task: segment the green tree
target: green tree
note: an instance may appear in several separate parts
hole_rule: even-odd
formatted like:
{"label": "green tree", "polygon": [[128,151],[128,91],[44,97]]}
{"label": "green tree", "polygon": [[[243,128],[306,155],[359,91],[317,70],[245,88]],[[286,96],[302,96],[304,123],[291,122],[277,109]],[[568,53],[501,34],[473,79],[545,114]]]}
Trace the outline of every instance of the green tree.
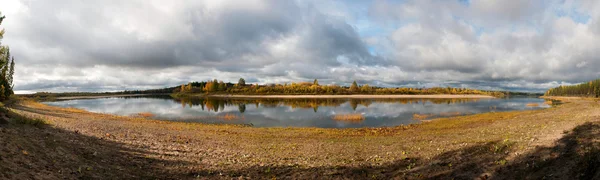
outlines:
{"label": "green tree", "polygon": [[314,79],[313,85],[315,85],[319,86],[318,80],[316,79]]}
{"label": "green tree", "polygon": [[[6,100],[10,95],[14,94],[13,90],[12,89],[13,85],[14,65],[14,59],[15,58],[10,55],[10,50],[8,46],[2,46],[1,41],[5,32],[5,30],[4,29],[0,29],[0,67],[1,71],[0,76],[0,84],[2,88],[0,92],[0,100]],[[6,16],[3,16],[0,12],[0,26],[5,17]]]}
{"label": "green tree", "polygon": [[211,89],[213,91],[218,91],[219,86],[218,84],[218,80],[216,79],[215,78],[211,84],[210,90]]}
{"label": "green tree", "polygon": [[366,93],[370,93],[371,89],[371,87],[367,84],[363,85],[360,89],[361,89],[361,92]]}
{"label": "green tree", "polygon": [[359,90],[358,85],[356,82],[357,81],[353,81],[352,85],[350,87],[350,91],[355,92],[357,92]]}
{"label": "green tree", "polygon": [[218,87],[218,91],[225,91],[226,89],[226,85],[223,81],[219,81]]}
{"label": "green tree", "polygon": [[237,86],[242,87],[246,85],[245,79],[241,78],[238,80],[238,82]]}
{"label": "green tree", "polygon": [[13,56],[11,59],[11,62],[9,68],[8,80],[10,87],[10,89],[14,88],[13,78],[15,70],[14,72],[14,69],[15,65],[14,58]]}

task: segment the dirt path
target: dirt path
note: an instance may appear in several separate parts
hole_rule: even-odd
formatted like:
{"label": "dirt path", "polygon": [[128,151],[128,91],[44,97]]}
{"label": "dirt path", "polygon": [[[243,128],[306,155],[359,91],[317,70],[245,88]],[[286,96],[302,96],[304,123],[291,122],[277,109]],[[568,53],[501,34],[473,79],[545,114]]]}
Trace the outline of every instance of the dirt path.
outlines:
{"label": "dirt path", "polygon": [[[582,154],[578,146],[564,146],[564,142],[575,143],[581,140],[597,138],[595,122],[599,121],[600,104],[594,101],[576,99],[560,106],[541,110],[491,113],[440,119],[418,125],[381,128],[339,129],[303,128],[258,128],[227,125],[214,125],[168,122],[85,112],[81,110],[53,107],[33,102],[24,102],[11,108],[15,114],[31,118],[41,118],[50,124],[39,128],[12,123],[0,127],[0,179],[26,178],[41,179],[49,178],[86,179],[145,178],[172,179],[215,178],[244,178],[313,179],[318,177],[336,179],[386,179],[397,177],[410,179],[431,178],[446,178],[469,179],[488,176],[498,178],[528,178],[539,179],[552,173],[552,178],[595,177],[594,164],[588,165],[591,170],[583,172],[561,169],[559,163],[577,164],[600,161],[581,161],[563,156],[550,150],[563,148],[566,155],[584,158],[597,151],[589,150]],[[549,156],[557,160],[545,167],[532,166],[527,163],[546,160]],[[595,141],[588,140],[590,147],[595,147]],[[564,172],[557,175],[551,171]],[[549,173],[536,172],[541,169]]]}

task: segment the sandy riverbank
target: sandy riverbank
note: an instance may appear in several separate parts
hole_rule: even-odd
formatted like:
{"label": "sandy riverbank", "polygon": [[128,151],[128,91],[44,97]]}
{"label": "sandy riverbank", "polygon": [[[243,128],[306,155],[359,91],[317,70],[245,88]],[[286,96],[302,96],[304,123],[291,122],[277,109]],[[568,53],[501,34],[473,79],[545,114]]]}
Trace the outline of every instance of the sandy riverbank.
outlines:
{"label": "sandy riverbank", "polygon": [[309,98],[307,99],[314,98],[348,98],[371,99],[376,99],[378,98],[383,99],[406,98],[436,98],[440,99],[441,98],[445,99],[456,98],[494,98],[496,97],[485,95],[208,95],[213,97],[236,98]]}
{"label": "sandy riverbank", "polygon": [[[87,112],[79,109],[55,107],[28,101],[11,106],[11,123],[0,127],[0,179],[241,179],[371,179],[489,179],[543,179],[549,177],[557,179],[593,179],[598,176],[600,164],[597,160],[600,146],[595,140],[600,138],[600,103],[592,100],[571,99],[562,105],[551,108],[538,110],[489,113],[438,119],[416,125],[381,128],[337,129],[309,128],[259,128],[230,125],[214,125],[153,120],[136,117],[127,117]],[[31,126],[17,123],[20,116],[31,119],[41,119],[49,125]]]}

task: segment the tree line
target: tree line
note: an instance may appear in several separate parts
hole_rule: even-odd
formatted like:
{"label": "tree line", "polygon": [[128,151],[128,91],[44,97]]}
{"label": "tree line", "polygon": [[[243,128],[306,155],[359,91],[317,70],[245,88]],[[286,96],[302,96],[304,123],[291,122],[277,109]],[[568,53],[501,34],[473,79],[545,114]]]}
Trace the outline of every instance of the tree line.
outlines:
{"label": "tree line", "polygon": [[[14,86],[13,81],[14,70],[15,66],[14,57],[10,55],[10,50],[8,46],[3,46],[1,42],[3,38],[5,31],[4,29],[0,29],[0,101],[7,100],[10,96],[14,94],[13,89]],[[5,18],[0,12],[0,26]]]}
{"label": "tree line", "polygon": [[59,97],[65,97],[88,96],[98,96],[121,95],[125,95],[146,94],[150,95],[155,94],[170,94],[174,92],[174,90],[179,88],[179,85],[174,87],[170,87],[158,89],[140,90],[129,90],[114,92],[65,92],[61,93],[43,92],[37,92],[33,94],[20,95],[20,96],[30,98],[41,100],[53,100]]}
{"label": "tree line", "polygon": [[545,94],[547,96],[572,96],[587,97],[591,97],[600,98],[600,79],[596,79],[588,82],[575,85],[567,86],[561,86],[554,88],[549,89]]}
{"label": "tree line", "polygon": [[240,78],[237,83],[224,82],[216,79],[211,81],[197,82],[191,82],[187,84],[182,84],[179,88],[175,89],[174,94],[179,95],[204,93],[211,94],[237,94],[260,95],[307,95],[312,94],[335,95],[368,94],[402,94],[415,95],[438,94],[472,94],[489,95],[499,97],[503,97],[505,93],[497,91],[486,91],[464,88],[441,87],[425,88],[417,88],[399,87],[391,88],[371,86],[367,84],[359,85],[355,80],[350,86],[328,85],[320,85],[317,79],[312,82],[287,83],[283,84],[271,84],[265,85],[251,84],[247,84],[243,78]]}

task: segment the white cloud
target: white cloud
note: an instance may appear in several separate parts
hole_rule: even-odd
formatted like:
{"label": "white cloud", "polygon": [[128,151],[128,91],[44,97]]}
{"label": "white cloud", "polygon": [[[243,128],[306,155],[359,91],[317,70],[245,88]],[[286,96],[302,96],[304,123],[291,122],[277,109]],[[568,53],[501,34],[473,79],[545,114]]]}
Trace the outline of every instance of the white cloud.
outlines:
{"label": "white cloud", "polygon": [[0,11],[8,17],[2,25],[7,31],[3,44],[9,45],[17,60],[16,89],[23,91],[90,91],[152,88],[170,86],[189,81],[199,81],[217,78],[233,82],[241,77],[259,83],[280,83],[292,81],[305,81],[317,78],[323,83],[347,84],[354,80],[375,85],[390,86],[404,85],[417,86],[421,84],[462,86],[499,89],[539,90],[563,83],[574,83],[596,78],[600,76],[595,67],[599,67],[600,4],[595,1],[494,1],[490,0],[472,1],[467,5],[458,1],[444,1],[426,0],[357,2],[300,0],[296,1],[255,0],[249,1],[104,1],[84,2],[72,0],[49,1],[33,0],[2,0],[0,4]]}

